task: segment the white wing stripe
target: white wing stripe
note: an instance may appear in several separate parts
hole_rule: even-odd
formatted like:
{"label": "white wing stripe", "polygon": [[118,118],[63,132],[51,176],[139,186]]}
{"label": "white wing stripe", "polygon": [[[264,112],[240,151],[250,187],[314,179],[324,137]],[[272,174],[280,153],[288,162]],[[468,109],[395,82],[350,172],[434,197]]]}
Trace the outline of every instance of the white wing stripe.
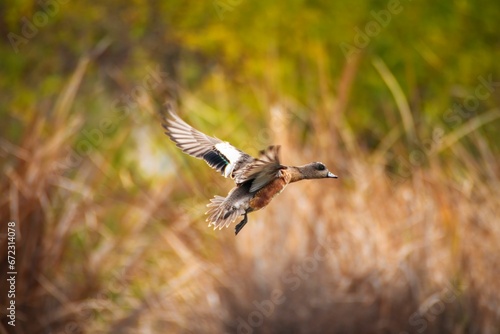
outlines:
{"label": "white wing stripe", "polygon": [[224,143],[219,143],[214,146],[224,157],[226,157],[229,162],[229,164],[225,167],[224,171],[224,175],[226,178],[231,175],[232,172],[236,164],[241,157],[241,152],[239,151],[227,142],[222,142]]}

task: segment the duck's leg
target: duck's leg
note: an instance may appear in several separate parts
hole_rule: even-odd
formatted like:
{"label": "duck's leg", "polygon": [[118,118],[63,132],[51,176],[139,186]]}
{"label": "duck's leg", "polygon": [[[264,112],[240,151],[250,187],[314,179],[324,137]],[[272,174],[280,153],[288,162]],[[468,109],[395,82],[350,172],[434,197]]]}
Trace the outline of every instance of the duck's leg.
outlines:
{"label": "duck's leg", "polygon": [[236,225],[235,230],[235,235],[237,235],[243,227],[244,227],[248,220],[247,217],[247,212],[245,211],[243,220],[239,223]]}

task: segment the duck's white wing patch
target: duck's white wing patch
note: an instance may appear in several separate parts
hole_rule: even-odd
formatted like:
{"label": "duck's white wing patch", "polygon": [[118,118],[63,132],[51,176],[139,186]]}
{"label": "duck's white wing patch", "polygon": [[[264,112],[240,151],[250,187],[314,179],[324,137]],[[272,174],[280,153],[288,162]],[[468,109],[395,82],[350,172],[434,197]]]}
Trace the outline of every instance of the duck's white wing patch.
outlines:
{"label": "duck's white wing patch", "polygon": [[162,124],[171,140],[184,152],[194,157],[205,160],[208,165],[220,172],[225,177],[234,177],[234,173],[238,170],[254,160],[251,156],[237,149],[228,143],[207,135],[195,129],[181,119],[171,110],[168,111],[170,118],[165,118]]}
{"label": "duck's white wing patch", "polygon": [[234,169],[237,163],[241,160],[244,153],[234,147],[227,142],[215,144],[214,147],[220,154],[226,158],[227,163],[223,172],[224,177],[228,177],[231,176]]}

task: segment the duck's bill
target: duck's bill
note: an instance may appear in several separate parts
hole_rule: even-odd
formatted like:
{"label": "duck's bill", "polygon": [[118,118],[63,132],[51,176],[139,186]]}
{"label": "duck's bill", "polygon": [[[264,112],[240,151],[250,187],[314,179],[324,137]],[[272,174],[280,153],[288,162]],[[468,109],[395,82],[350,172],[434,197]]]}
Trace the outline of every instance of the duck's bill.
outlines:
{"label": "duck's bill", "polygon": [[338,176],[330,172],[328,172],[327,177],[330,178],[338,178]]}

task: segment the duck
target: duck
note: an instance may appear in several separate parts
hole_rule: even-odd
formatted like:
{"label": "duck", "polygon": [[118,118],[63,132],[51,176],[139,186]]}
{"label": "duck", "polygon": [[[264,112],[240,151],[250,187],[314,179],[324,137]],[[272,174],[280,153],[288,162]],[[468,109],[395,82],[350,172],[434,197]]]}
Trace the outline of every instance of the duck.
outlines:
{"label": "duck", "polygon": [[266,207],[275,197],[283,191],[288,184],[303,180],[333,178],[337,180],[338,176],[329,171],[323,162],[313,162],[300,166],[290,166],[281,164],[279,156],[280,150],[280,145],[272,145],[260,151],[258,157],[254,157],[236,148],[228,142],[209,136],[194,128],[180,118],[170,105],[167,105],[166,113],[162,113],[162,125],[165,130],[165,134],[185,153],[193,157],[204,160],[210,167],[219,172],[226,178],[234,179],[235,184],[226,197],[216,195],[207,206],[209,210],[206,212],[208,225],[220,230],[231,225],[240,215],[244,218],[234,227],[236,236],[248,222],[248,214]]}

